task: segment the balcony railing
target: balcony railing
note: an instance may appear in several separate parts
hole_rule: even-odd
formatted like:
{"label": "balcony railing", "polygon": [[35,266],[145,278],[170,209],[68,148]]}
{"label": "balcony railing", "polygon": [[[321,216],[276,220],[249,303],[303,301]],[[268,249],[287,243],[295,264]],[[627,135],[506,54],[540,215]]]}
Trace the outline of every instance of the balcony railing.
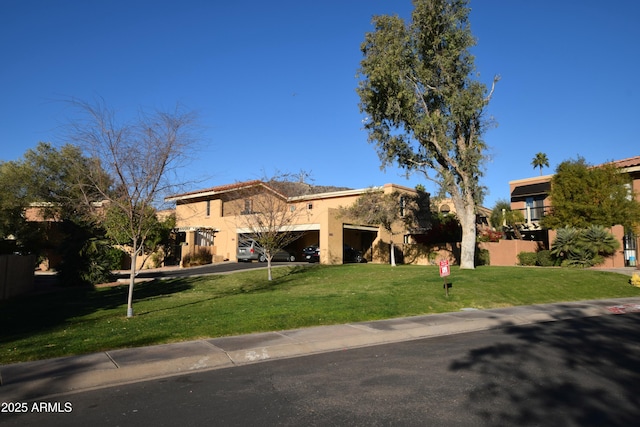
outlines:
{"label": "balcony railing", "polygon": [[520,209],[513,209],[514,211],[518,211],[522,212],[525,220],[525,224],[530,225],[539,225],[539,221],[550,212],[551,208],[550,206],[546,206],[542,206],[528,207]]}

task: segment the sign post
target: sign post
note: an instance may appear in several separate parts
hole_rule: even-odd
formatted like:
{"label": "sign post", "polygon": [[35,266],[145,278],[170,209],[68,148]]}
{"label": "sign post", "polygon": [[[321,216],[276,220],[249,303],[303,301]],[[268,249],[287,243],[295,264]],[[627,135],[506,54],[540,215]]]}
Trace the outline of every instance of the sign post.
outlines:
{"label": "sign post", "polygon": [[442,277],[444,282],[445,293],[448,298],[449,295],[448,290],[448,286],[446,277],[450,275],[450,270],[449,261],[447,260],[441,260],[439,263],[439,267],[440,277]]}

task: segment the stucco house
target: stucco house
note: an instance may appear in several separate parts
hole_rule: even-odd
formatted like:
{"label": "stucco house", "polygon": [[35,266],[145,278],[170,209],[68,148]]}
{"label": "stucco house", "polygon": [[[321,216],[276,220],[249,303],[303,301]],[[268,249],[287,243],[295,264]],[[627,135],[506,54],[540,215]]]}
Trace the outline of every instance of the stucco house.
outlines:
{"label": "stucco house", "polygon": [[[547,175],[509,181],[510,193],[510,204],[512,209],[521,211],[525,219],[524,223],[520,225],[518,231],[525,240],[533,240],[543,242],[547,246],[553,241],[554,235],[553,231],[545,230],[541,227],[540,222],[552,205],[552,201],[549,196],[553,175]],[[630,233],[625,234],[621,226],[617,226],[612,229],[612,233],[621,241],[621,251],[606,262],[612,267],[637,266],[639,237]],[[640,201],[640,155],[629,158],[610,162],[618,168],[621,173],[628,174],[631,180],[630,194],[634,195],[636,199]]]}
{"label": "stucco house", "polygon": [[[214,261],[237,261],[238,243],[249,230],[244,216],[253,213],[254,196],[267,194],[285,201],[291,212],[296,212],[294,224],[288,226],[287,231],[299,233],[299,237],[286,249],[302,260],[302,248],[312,245],[320,245],[320,262],[324,264],[342,264],[344,244],[362,252],[368,261],[387,262],[384,251],[375,250],[390,242],[390,234],[377,225],[357,223],[341,214],[341,208],[351,205],[359,197],[367,192],[374,191],[385,193],[396,192],[415,195],[416,190],[394,184],[362,189],[352,189],[320,187],[302,183],[276,186],[259,180],[254,180],[219,186],[175,195],[165,198],[166,202],[175,202],[176,226],[182,241],[182,258],[205,247],[213,256]],[[399,223],[393,231],[395,236],[409,234]]]}

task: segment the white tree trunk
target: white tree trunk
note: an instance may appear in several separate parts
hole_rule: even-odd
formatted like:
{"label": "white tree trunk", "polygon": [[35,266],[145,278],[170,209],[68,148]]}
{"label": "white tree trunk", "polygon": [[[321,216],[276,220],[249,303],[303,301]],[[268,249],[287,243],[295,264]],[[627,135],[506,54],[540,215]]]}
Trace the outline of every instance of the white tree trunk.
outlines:
{"label": "white tree trunk", "polygon": [[395,247],[393,241],[393,240],[390,241],[391,261],[391,266],[396,266],[395,253]]}
{"label": "white tree trunk", "polygon": [[132,305],[134,284],[135,280],[135,273],[137,260],[137,256],[138,252],[137,244],[134,240],[132,255],[131,258],[131,262],[129,284],[128,298],[127,311],[127,317],[133,317],[133,310]]}
{"label": "white tree trunk", "polygon": [[472,206],[467,205],[460,210],[456,207],[462,230],[462,234],[460,262],[460,268],[465,269],[474,269],[475,267],[476,230],[476,217],[473,204]]}
{"label": "white tree trunk", "polygon": [[272,256],[267,256],[267,260],[268,276],[268,281],[272,281]]}

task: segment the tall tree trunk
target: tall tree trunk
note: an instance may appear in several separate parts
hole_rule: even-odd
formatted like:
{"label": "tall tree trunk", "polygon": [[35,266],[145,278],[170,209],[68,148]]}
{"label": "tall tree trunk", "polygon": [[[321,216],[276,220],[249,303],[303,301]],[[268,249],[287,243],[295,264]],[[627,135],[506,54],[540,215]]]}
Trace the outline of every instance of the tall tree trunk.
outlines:
{"label": "tall tree trunk", "polygon": [[462,234],[460,264],[460,268],[465,269],[474,269],[475,267],[476,230],[476,217],[474,207],[473,205],[466,205],[460,210],[456,207],[462,229]]}
{"label": "tall tree trunk", "polygon": [[462,195],[454,186],[450,192],[462,230],[462,236],[460,248],[460,268],[465,269],[475,269],[476,232],[476,223],[475,202],[469,191]]}
{"label": "tall tree trunk", "polygon": [[391,262],[391,266],[396,266],[395,253],[395,248],[393,240],[393,238],[391,238],[390,241]]}

